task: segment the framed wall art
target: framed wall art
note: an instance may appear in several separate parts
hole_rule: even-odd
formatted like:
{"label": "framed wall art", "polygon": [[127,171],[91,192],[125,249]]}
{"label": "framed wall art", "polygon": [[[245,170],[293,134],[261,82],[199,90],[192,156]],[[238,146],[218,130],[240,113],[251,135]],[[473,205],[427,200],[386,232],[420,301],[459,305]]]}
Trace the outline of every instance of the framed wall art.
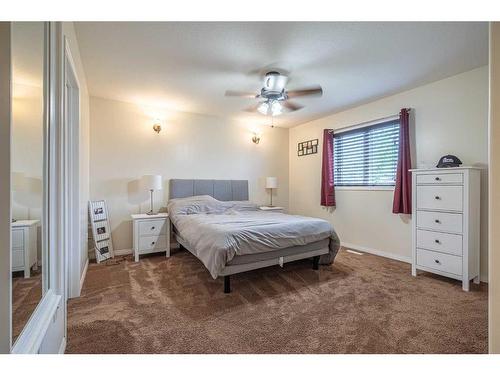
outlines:
{"label": "framed wall art", "polygon": [[308,155],[315,154],[318,152],[318,146],[319,140],[317,139],[312,139],[314,140],[310,140],[298,143],[297,155],[300,156],[304,156]]}

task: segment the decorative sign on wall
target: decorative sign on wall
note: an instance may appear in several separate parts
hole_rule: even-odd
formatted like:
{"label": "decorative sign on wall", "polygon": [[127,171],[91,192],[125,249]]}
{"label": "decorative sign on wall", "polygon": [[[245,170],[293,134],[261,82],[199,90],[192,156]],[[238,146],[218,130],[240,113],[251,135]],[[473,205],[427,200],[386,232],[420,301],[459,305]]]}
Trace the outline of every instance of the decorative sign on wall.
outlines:
{"label": "decorative sign on wall", "polygon": [[104,200],[98,201],[89,201],[89,213],[96,255],[96,259],[98,263],[109,258],[113,257],[113,248],[111,240],[110,229],[107,206]]}
{"label": "decorative sign on wall", "polygon": [[316,154],[318,151],[318,139],[313,139],[315,140],[311,140],[298,143],[298,156],[303,156],[307,155]]}

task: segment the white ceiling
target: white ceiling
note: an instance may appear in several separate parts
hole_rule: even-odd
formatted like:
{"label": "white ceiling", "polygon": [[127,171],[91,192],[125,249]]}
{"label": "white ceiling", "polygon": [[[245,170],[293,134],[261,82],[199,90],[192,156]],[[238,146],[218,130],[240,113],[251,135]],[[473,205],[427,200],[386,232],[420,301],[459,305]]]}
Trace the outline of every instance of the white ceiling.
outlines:
{"label": "white ceiling", "polygon": [[151,106],[157,106],[174,111],[183,111],[229,117],[244,121],[260,123],[270,121],[260,114],[249,114],[241,110],[253,103],[254,99],[228,98],[224,96],[226,89],[259,91],[262,82],[256,72],[266,67],[277,67],[291,71],[288,89],[320,83],[325,93],[322,98],[296,98],[296,102],[306,106],[299,111],[279,116],[275,120],[276,125],[289,127],[391,94],[450,76],[488,64],[488,23],[344,23],[340,22],[324,23],[248,23],[236,22],[188,23],[78,22],[76,28],[81,54],[91,95]]}

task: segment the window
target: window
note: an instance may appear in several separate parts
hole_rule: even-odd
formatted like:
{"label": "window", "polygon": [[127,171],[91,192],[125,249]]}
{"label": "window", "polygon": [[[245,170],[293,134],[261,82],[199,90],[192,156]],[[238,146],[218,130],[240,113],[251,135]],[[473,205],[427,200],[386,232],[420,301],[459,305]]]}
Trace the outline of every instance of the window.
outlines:
{"label": "window", "polygon": [[394,186],[398,159],[399,131],[399,120],[392,120],[386,122],[334,134],[334,180],[335,186]]}

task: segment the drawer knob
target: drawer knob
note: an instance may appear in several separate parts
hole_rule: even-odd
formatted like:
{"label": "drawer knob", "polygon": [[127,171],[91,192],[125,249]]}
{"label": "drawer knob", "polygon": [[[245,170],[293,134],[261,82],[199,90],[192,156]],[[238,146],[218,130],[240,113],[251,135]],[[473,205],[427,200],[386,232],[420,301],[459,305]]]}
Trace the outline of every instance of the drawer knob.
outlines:
{"label": "drawer knob", "polygon": [[151,244],[152,245],[154,245],[155,244],[154,240]]}
{"label": "drawer knob", "polygon": [[151,226],[151,230],[154,230],[155,229],[154,225],[152,228]]}
{"label": "drawer knob", "polygon": [[435,178],[436,181],[440,181],[442,179],[439,177],[435,177]]}
{"label": "drawer knob", "polygon": [[437,200],[438,200],[442,199],[438,196],[435,196],[436,201]]}
{"label": "drawer knob", "polygon": [[440,261],[436,259],[435,258],[435,263],[440,264]]}
{"label": "drawer knob", "polygon": [[439,219],[435,219],[435,223],[441,224],[439,223],[441,223]]}
{"label": "drawer knob", "polygon": [[435,239],[435,243],[440,244],[440,243],[439,239]]}

